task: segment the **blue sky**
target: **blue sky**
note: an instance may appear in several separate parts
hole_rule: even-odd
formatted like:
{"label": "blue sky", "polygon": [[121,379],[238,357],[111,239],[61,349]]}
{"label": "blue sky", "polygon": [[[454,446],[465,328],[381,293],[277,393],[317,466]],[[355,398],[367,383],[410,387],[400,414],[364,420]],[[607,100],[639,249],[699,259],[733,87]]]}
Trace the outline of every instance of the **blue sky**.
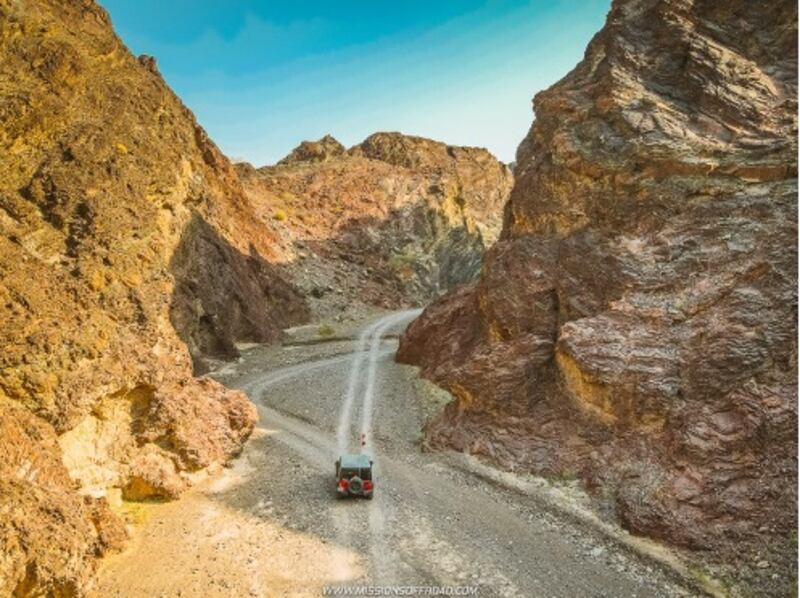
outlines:
{"label": "blue sky", "polygon": [[301,2],[273,2],[249,0],[99,0],[110,13],[117,33],[134,53],[154,54],[164,77],[227,155],[259,166],[276,162],[304,139],[316,139],[329,132],[348,147],[377,131],[400,131],[456,144],[486,147],[504,161],[511,161],[532,120],[531,101],[533,94],[555,82],[576,65],[593,34],[602,27],[610,0],[340,0],[305,0]]}

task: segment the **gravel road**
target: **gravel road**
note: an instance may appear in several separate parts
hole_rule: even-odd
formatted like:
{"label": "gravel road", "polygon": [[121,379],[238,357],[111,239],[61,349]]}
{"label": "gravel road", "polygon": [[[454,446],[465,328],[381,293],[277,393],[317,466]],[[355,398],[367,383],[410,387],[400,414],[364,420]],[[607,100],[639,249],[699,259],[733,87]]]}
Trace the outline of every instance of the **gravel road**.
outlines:
{"label": "gravel road", "polygon": [[[420,426],[442,406],[442,395],[417,379],[416,369],[394,363],[397,333],[419,312],[411,311],[386,314],[328,342],[306,342],[280,347],[252,347],[240,359],[213,374],[226,385],[244,390],[258,406],[262,423],[233,468],[207,481],[177,503],[148,506],[134,545],[124,554],[108,559],[100,575],[99,594],[120,596],[181,595],[233,596],[320,595],[324,586],[452,586],[477,588],[478,596],[592,596],[687,596],[695,593],[671,575],[602,535],[542,507],[540,503],[473,473],[457,455],[420,452]],[[376,492],[373,500],[335,498],[334,461],[342,451],[357,451],[362,432],[375,462]]]}

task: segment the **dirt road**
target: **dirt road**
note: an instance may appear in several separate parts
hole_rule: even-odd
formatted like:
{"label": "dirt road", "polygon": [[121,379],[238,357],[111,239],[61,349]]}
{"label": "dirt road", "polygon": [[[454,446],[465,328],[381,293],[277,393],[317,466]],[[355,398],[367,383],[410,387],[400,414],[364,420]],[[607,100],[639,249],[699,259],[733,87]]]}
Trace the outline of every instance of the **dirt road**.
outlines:
{"label": "dirt road", "polygon": [[[279,347],[255,347],[245,352],[242,360],[214,374],[227,385],[245,390],[260,408],[261,424],[234,467],[204,482],[176,503],[128,507],[140,521],[132,547],[104,563],[96,594],[106,596],[319,596],[325,586],[450,586],[477,588],[478,596],[681,596],[694,594],[659,568],[641,560],[602,535],[547,510],[537,502],[475,474],[467,459],[454,455],[421,453],[418,446],[422,422],[441,406],[441,395],[416,378],[415,369],[393,363],[396,338],[385,338],[405,326],[417,312],[399,312],[380,317],[342,340]],[[376,467],[376,492],[374,500],[336,500],[333,474],[336,455],[346,450],[356,450],[362,432]]]}

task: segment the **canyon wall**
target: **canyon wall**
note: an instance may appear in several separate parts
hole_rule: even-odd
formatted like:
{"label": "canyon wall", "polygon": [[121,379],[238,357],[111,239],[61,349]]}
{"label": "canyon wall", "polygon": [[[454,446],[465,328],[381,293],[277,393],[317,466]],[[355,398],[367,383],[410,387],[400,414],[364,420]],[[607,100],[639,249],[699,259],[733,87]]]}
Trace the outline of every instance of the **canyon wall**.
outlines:
{"label": "canyon wall", "polygon": [[764,584],[790,584],[796,551],[797,423],[796,315],[797,169],[797,10],[795,2],[615,0],[606,22],[573,72],[534,99],[536,120],[518,150],[514,187],[506,207],[501,240],[486,254],[480,279],[433,303],[402,337],[398,360],[422,366],[422,374],[450,390],[456,399],[426,429],[427,446],[455,448],[491,458],[507,467],[560,478],[581,478],[607,517],[616,516],[629,530],[683,546],[715,550],[714,556],[732,555],[750,568],[759,560]]}
{"label": "canyon wall", "polygon": [[258,224],[235,171],[160,77],[152,58],[132,56],[113,33],[107,13],[90,0],[0,0],[0,320],[0,587],[0,595],[31,592],[58,596],[84,592],[90,582],[96,556],[124,541],[125,528],[108,507],[121,498],[174,497],[208,467],[225,462],[238,452],[256,420],[255,410],[243,394],[227,390],[212,380],[193,378],[193,367],[202,371],[204,355],[234,355],[236,340],[265,341],[279,338],[281,328],[308,317],[306,303],[266,260],[278,258],[276,241]]}
{"label": "canyon wall", "polygon": [[502,210],[514,181],[509,169],[484,149],[452,146],[422,138],[392,133],[377,133],[348,150],[331,136],[302,144],[276,165],[256,169],[248,164],[236,165],[251,201],[265,225],[281,240],[285,255],[291,256],[282,267],[287,277],[307,294],[313,309],[322,316],[363,304],[392,308],[424,303],[457,284],[473,280],[479,272],[481,258],[500,233]]}

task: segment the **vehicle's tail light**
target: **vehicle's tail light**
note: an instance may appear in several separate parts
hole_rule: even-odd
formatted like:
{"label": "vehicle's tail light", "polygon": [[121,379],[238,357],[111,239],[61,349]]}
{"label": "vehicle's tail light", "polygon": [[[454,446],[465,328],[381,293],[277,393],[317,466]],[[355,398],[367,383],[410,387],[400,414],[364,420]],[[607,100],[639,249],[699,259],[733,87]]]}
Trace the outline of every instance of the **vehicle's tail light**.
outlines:
{"label": "vehicle's tail light", "polygon": [[348,488],[349,484],[348,480],[344,479],[341,479],[339,483],[339,487],[345,490]]}
{"label": "vehicle's tail light", "polygon": [[368,480],[363,482],[363,487],[365,491],[369,491],[373,489],[373,482]]}

